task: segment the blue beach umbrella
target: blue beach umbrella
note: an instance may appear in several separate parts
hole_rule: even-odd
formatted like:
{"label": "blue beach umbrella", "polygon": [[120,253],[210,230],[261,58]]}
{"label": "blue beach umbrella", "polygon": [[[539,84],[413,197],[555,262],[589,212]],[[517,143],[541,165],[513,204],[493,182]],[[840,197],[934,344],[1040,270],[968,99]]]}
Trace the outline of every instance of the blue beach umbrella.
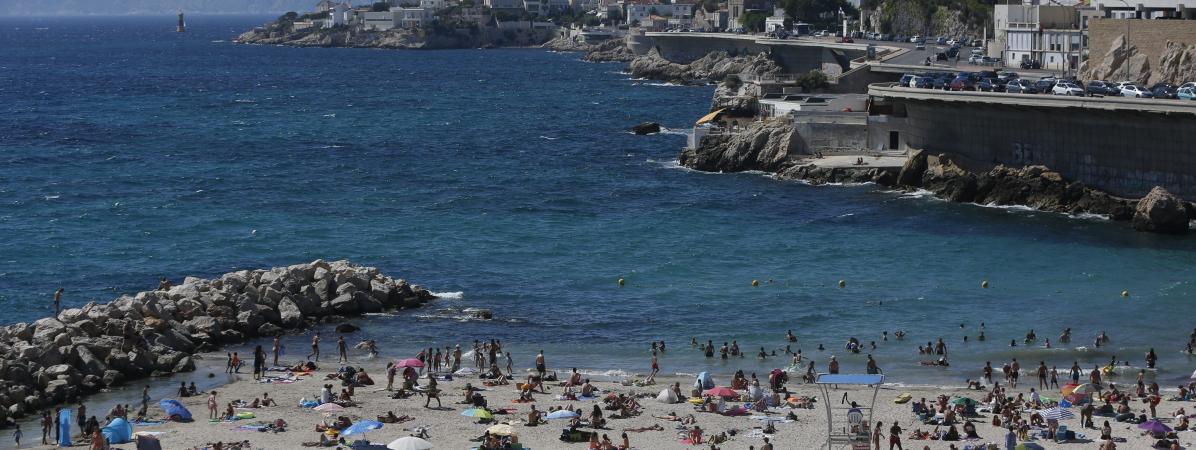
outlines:
{"label": "blue beach umbrella", "polygon": [[192,414],[181,403],[176,400],[170,399],[162,399],[159,404],[160,408],[164,411],[166,415],[174,420],[182,422],[188,422],[192,421]]}
{"label": "blue beach umbrella", "polygon": [[383,424],[379,422],[370,420],[362,420],[351,425],[340,432],[340,436],[348,436],[382,428]]}
{"label": "blue beach umbrella", "polygon": [[461,413],[462,416],[471,417],[475,417],[481,419],[490,419],[494,417],[488,410],[480,408],[472,408],[466,410]]}
{"label": "blue beach umbrella", "polygon": [[560,419],[570,419],[575,418],[580,416],[576,412],[568,410],[559,410],[548,414],[547,418],[551,420]]}

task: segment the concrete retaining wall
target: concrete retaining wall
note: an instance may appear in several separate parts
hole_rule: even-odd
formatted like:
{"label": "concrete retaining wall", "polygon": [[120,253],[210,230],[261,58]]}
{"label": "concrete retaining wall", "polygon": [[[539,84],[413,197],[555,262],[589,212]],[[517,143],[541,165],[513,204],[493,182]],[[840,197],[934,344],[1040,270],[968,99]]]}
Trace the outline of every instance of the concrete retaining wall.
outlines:
{"label": "concrete retaining wall", "polygon": [[1067,177],[1120,196],[1141,197],[1157,184],[1185,198],[1196,199],[1196,134],[1190,131],[1196,120],[1196,105],[1189,114],[1153,112],[1144,107],[1138,110],[1045,106],[1035,105],[1029,95],[1023,105],[983,101],[983,95],[973,102],[886,97],[884,101],[894,105],[894,118],[886,122],[873,121],[869,134],[875,139],[887,139],[890,131],[898,131],[903,148],[919,148],[934,153],[947,153],[966,158],[960,162],[972,170],[985,170],[997,163],[1018,167],[1028,165],[1046,165]]}
{"label": "concrete retaining wall", "polygon": [[849,153],[858,154],[866,149],[868,141],[867,113],[829,113],[822,112],[809,115],[799,115],[793,116],[794,127],[800,140],[796,151],[803,154],[812,154],[817,151],[827,154],[842,153]]}
{"label": "concrete retaining wall", "polygon": [[1196,43],[1196,20],[1149,20],[1127,19],[1101,19],[1089,21],[1089,59],[1098,62],[1109,50],[1114,41],[1129,30],[1129,45],[1137,48],[1142,54],[1146,55],[1153,68],[1158,63],[1159,57],[1165,48],[1168,41],[1179,42],[1191,45]]}

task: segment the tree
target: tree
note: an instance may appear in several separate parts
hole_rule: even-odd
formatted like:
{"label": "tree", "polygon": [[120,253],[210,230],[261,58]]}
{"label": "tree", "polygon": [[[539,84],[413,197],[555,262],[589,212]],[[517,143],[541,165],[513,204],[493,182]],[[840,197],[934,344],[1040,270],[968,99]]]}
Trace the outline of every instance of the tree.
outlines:
{"label": "tree", "polygon": [[802,87],[804,92],[810,92],[816,89],[820,89],[829,86],[828,79],[826,75],[822,71],[815,69],[799,77],[797,84]]}
{"label": "tree", "polygon": [[389,2],[383,1],[379,1],[372,4],[371,9],[372,12],[384,12],[389,11],[390,6]]}
{"label": "tree", "polygon": [[767,14],[760,11],[746,11],[740,16],[739,21],[743,29],[752,32],[761,32],[764,30]]}

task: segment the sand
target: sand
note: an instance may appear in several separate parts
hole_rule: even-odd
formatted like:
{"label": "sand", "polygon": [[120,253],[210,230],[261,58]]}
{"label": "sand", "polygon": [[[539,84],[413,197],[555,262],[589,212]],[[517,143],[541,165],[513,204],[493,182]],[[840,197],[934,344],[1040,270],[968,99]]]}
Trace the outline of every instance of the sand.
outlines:
{"label": "sand", "polygon": [[[157,431],[165,449],[202,447],[207,443],[249,441],[255,449],[298,449],[306,441],[319,440],[314,427],[326,418],[320,413],[296,406],[301,398],[316,399],[325,375],[339,366],[327,360],[316,377],[289,384],[256,383],[250,373],[243,373],[237,381],[217,389],[220,406],[235,398],[249,401],[267,391],[280,405],[275,407],[237,410],[255,412],[257,419],[208,423],[205,396],[180,399],[196,417],[196,422],[134,427],[136,431]],[[369,432],[365,438],[382,445],[411,433],[415,427],[425,428],[438,449],[469,449],[490,425],[478,424],[475,419],[460,416],[468,406],[456,403],[464,399],[461,389],[467,383],[480,384],[476,377],[459,377],[441,384],[443,409],[425,409],[423,396],[392,400],[385,390],[384,360],[357,358],[351,364],[364,367],[377,384],[357,389],[356,399],[361,406],[348,408],[344,414],[354,418],[372,419],[389,411],[415,417],[415,420]],[[665,430],[628,433],[632,447],[640,449],[710,448],[689,446],[678,441],[677,423],[652,417],[674,412],[680,415],[694,414],[699,426],[711,433],[738,429],[740,433],[719,447],[725,449],[759,448],[765,441],[752,429],[764,427],[764,422],[747,416],[731,417],[695,411],[690,404],[662,404],[652,398],[640,399],[645,411],[634,418],[609,420],[609,430],[599,430],[618,444],[623,429],[661,425]],[[537,427],[522,426],[531,405],[512,402],[519,397],[513,385],[494,387],[483,393],[492,408],[515,408],[516,414],[494,416],[498,422],[515,422],[521,443],[532,449],[585,449],[586,443],[563,443],[558,438],[567,421],[553,421]],[[894,421],[907,431],[933,428],[918,424],[908,405],[895,405],[893,399],[900,393],[910,392],[915,399],[940,395],[963,395],[979,398],[981,393],[960,388],[883,385],[877,398],[874,421],[884,421],[885,434]],[[777,432],[771,439],[776,449],[818,449],[826,439],[826,413],[821,398],[814,409],[792,409],[798,421],[776,424]],[[676,380],[687,394],[694,379],[689,376],[658,377],[656,386],[628,387],[611,378],[592,382],[599,388],[618,393],[656,393]],[[549,382],[549,394],[536,394],[536,405],[539,410],[568,405],[588,411],[599,401],[558,401],[554,399],[563,389]],[[1134,425],[1114,423],[1114,436],[1128,439],[1118,449],[1148,449],[1154,441],[1140,434]],[[238,430],[238,426],[282,418],[290,425],[286,432],[272,433]],[[988,413],[976,422],[982,442],[1003,443],[1004,431],[991,427]],[[947,449],[951,443],[936,441],[903,441],[906,449]],[[816,386],[790,382],[788,387],[798,395],[821,396]],[[1098,448],[1097,442],[1056,444],[1038,440],[1046,448]],[[846,390],[850,399],[867,404],[872,389],[859,388]],[[1165,401],[1157,408],[1160,414],[1169,416],[1175,409],[1192,404]],[[1080,430],[1078,418],[1061,423],[1094,439],[1100,436],[1098,430]],[[25,442],[40,441],[40,430],[25,429]],[[1196,433],[1182,432],[1180,441],[1188,448]],[[791,409],[773,409],[772,416],[784,417]],[[720,386],[730,381],[729,377],[715,377]],[[955,442],[957,449],[978,442]],[[1028,394],[1030,385],[1012,391]],[[219,361],[224,354],[211,354],[207,357]],[[134,444],[122,444],[118,448],[134,448]],[[153,414],[160,414],[160,410],[152,408]],[[130,398],[140,393],[130,392]]]}

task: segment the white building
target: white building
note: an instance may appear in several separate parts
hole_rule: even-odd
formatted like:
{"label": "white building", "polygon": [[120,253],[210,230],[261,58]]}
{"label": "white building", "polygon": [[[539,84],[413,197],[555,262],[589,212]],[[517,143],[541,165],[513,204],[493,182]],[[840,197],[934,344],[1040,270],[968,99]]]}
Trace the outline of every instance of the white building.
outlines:
{"label": "white building", "polygon": [[446,0],[420,0],[419,3],[420,8],[428,9],[434,12],[446,9],[449,5]]}
{"label": "white building", "polygon": [[989,53],[998,53],[1005,65],[1016,67],[1025,61],[1037,61],[1045,70],[1074,71],[1078,66],[1082,52],[1083,42],[1083,33],[1079,21],[1080,15],[1077,8],[1069,6],[1025,4],[997,4],[994,9],[994,41]]}
{"label": "white building", "polygon": [[382,31],[400,27],[400,22],[397,20],[398,16],[395,11],[385,11],[383,12],[364,12],[362,18],[363,26],[367,29]]}
{"label": "white building", "polygon": [[413,28],[424,27],[434,19],[434,13],[431,9],[419,7],[400,7],[391,9],[396,15],[396,21],[401,28]]}
{"label": "white building", "polygon": [[335,26],[346,25],[348,22],[346,14],[352,10],[346,3],[339,3],[334,5],[329,12],[330,16],[324,23],[325,28],[330,28]]}
{"label": "white building", "polygon": [[663,4],[632,3],[625,6],[625,20],[629,23],[634,22],[647,23],[650,17],[654,15],[669,18],[683,19],[688,23],[692,18],[693,4],[687,3]]}
{"label": "white building", "polygon": [[522,0],[484,0],[484,5],[492,9],[504,9],[508,10],[517,9],[523,9],[524,5]]}
{"label": "white building", "polygon": [[541,0],[523,0],[523,7],[528,13],[533,14],[544,14],[545,10],[545,6]]}
{"label": "white building", "polygon": [[783,31],[786,29],[784,23],[784,9],[775,7],[773,15],[765,19],[765,32],[772,32]]}

